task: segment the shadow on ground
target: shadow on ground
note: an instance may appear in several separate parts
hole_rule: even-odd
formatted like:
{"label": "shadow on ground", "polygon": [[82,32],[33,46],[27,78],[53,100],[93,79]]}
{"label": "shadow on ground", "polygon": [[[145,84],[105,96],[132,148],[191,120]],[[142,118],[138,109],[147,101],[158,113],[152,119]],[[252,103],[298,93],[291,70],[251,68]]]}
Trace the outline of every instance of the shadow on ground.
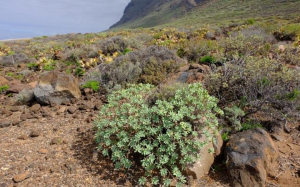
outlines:
{"label": "shadow on ground", "polygon": [[114,182],[118,185],[136,185],[138,179],[141,175],[142,171],[136,167],[133,167],[130,171],[120,170],[115,170],[114,166],[112,161],[106,157],[103,157],[101,153],[97,152],[97,145],[94,139],[96,133],[93,129],[88,129],[77,134],[76,139],[73,144],[72,148],[75,152],[74,157],[80,161],[81,165],[87,169],[87,171],[98,177],[102,180],[110,182]]}

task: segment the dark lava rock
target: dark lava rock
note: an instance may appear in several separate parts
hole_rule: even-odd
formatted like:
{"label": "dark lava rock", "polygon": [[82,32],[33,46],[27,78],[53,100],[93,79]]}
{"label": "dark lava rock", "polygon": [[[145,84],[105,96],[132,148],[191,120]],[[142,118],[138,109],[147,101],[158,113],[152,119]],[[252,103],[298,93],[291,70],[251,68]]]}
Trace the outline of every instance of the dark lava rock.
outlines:
{"label": "dark lava rock", "polygon": [[33,130],[32,132],[31,130],[30,137],[32,137],[32,138],[40,136],[40,132],[35,130]]}
{"label": "dark lava rock", "polygon": [[70,106],[69,108],[68,106],[68,111],[70,114],[74,114],[77,110],[77,107],[75,106]]}
{"label": "dark lava rock", "polygon": [[235,134],[230,140],[227,145],[225,149],[226,162],[227,169],[232,180],[232,186],[237,187],[246,187],[261,186],[265,186],[266,179],[267,175],[267,171],[271,170],[271,164],[277,159],[278,155],[277,150],[274,145],[272,140],[267,132],[259,128],[254,129],[246,131]]}

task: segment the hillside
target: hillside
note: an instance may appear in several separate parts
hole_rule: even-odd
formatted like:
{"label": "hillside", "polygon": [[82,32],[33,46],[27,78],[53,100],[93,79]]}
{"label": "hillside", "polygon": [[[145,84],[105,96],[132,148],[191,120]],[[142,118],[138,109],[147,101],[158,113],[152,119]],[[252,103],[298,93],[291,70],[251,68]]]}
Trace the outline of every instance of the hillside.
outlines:
{"label": "hillside", "polygon": [[151,27],[164,25],[169,26],[177,26],[181,27],[208,24],[228,25],[233,22],[236,23],[243,22],[248,19],[267,20],[274,19],[279,19],[290,20],[299,17],[298,11],[300,8],[300,0],[265,0],[262,4],[262,1],[256,0],[241,1],[241,0],[194,0],[147,0],[132,0],[125,9],[124,14],[120,21],[113,25],[111,28],[117,29],[126,28]]}
{"label": "hillside", "polygon": [[[209,1],[157,0],[133,0],[126,9],[124,17],[109,31],[100,33],[72,34],[38,37],[30,39],[0,41],[0,187],[46,186],[89,187],[175,186],[196,187],[263,186],[270,187],[300,186],[300,37],[299,1],[265,0],[263,4],[256,0],[213,0]],[[150,28],[125,29],[142,26]]]}

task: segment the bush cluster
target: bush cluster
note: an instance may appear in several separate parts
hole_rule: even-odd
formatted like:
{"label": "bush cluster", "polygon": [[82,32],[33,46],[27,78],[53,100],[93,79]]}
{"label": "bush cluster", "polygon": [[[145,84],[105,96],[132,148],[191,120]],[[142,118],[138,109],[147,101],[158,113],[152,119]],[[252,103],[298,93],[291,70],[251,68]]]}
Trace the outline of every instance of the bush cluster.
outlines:
{"label": "bush cluster", "polygon": [[119,57],[113,62],[109,64],[101,64],[99,67],[99,75],[98,79],[107,90],[110,90],[115,88],[119,88],[129,83],[147,83],[157,85],[163,81],[169,74],[177,70],[185,61],[177,57],[174,52],[164,47],[151,46],[147,48],[142,50],[130,52],[123,56]]}
{"label": "bush cluster", "polygon": [[119,36],[115,36],[101,41],[97,44],[100,46],[100,49],[104,55],[112,54],[116,52],[123,53],[127,47],[127,44],[123,38]]}
{"label": "bush cluster", "polygon": [[[237,102],[242,106],[247,106],[253,109],[251,113],[261,109],[263,105],[267,103],[281,110],[288,109],[292,111],[298,107],[299,107],[299,98],[297,94],[291,94],[300,89],[300,74],[298,70],[289,68],[273,60],[267,58],[247,57],[244,62],[239,64],[233,63],[226,63],[208,76],[206,82],[207,88],[211,94],[219,98],[222,103],[225,104]],[[292,96],[288,100],[287,96]]]}
{"label": "bush cluster", "polygon": [[[113,92],[108,98],[109,104],[103,106],[98,118],[95,122],[97,129],[96,140],[103,155],[108,156],[113,160],[117,169],[130,169],[133,164],[132,156],[141,161],[141,166],[145,172],[143,176],[139,179],[139,183],[144,186],[148,180],[153,185],[163,184],[169,186],[173,177],[177,179],[178,184],[186,183],[186,180],[182,172],[188,164],[192,163],[199,158],[198,151],[214,139],[214,135],[210,132],[216,132],[218,124],[215,114],[222,114],[222,112],[217,106],[217,99],[208,95],[208,92],[204,89],[200,83],[190,85],[186,88],[176,90],[174,96],[166,100],[157,100],[153,106],[148,105],[147,98],[153,87],[147,84],[133,85],[124,90]],[[196,140],[199,135],[208,137],[206,142],[200,142]]]}

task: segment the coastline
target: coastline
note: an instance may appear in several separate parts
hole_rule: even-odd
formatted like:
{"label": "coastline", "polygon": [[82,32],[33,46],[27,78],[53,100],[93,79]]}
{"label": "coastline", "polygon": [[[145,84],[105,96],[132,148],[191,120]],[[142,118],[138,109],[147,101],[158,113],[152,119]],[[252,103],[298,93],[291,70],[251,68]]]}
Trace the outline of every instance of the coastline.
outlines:
{"label": "coastline", "polygon": [[0,42],[10,42],[23,40],[32,39],[30,38],[18,38],[14,39],[8,39],[0,40]]}

